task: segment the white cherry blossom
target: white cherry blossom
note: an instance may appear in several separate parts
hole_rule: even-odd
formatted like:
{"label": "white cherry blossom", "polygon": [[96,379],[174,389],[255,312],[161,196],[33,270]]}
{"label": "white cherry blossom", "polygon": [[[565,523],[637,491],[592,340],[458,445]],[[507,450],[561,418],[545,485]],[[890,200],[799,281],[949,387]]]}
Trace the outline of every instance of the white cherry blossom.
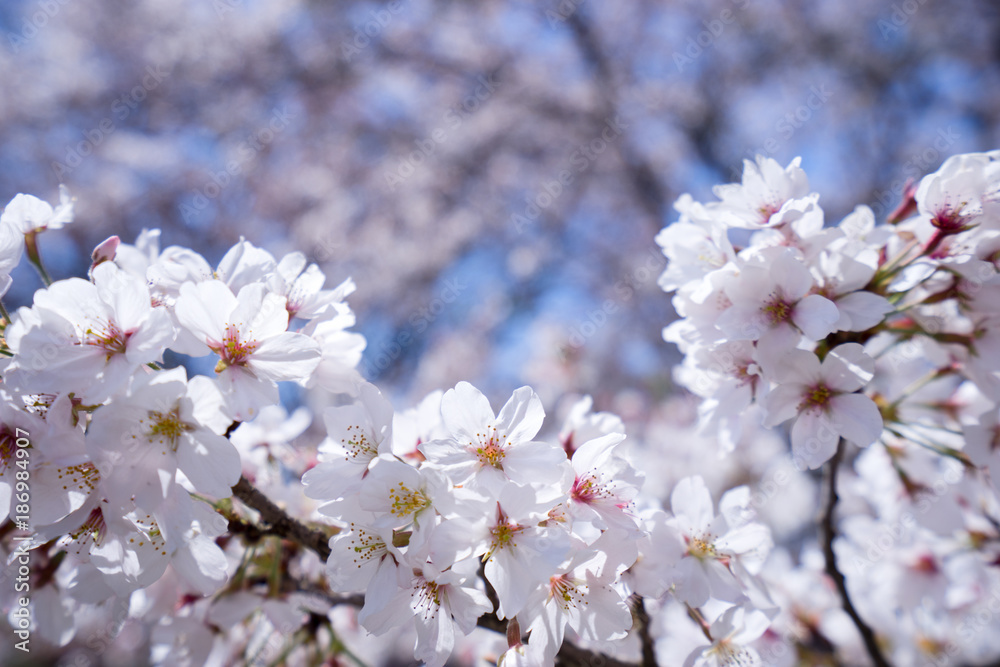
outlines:
{"label": "white cherry blossom", "polygon": [[859,446],[867,446],[875,442],[882,433],[883,419],[875,402],[860,390],[873,378],[875,363],[858,343],[846,343],[831,350],[822,362],[814,353],[793,349],[783,357],[770,363],[777,385],[764,400],[766,426],[773,426],[795,417],[791,432],[793,455],[810,468],[816,468],[833,456],[841,437]]}

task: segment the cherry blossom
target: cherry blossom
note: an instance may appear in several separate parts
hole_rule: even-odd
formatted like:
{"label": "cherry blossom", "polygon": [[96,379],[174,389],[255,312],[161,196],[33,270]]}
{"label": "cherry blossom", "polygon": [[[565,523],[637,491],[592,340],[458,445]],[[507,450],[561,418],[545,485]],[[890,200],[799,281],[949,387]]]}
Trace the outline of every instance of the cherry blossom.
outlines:
{"label": "cherry blossom", "polygon": [[70,196],[69,191],[65,186],[60,186],[60,203],[54,207],[46,202],[31,195],[19,194],[5,207],[0,218],[0,225],[8,225],[25,235],[52,229],[59,229],[73,221],[73,200]]}
{"label": "cherry blossom", "polygon": [[757,610],[749,609],[743,606],[735,606],[729,608],[711,624],[709,632],[713,643],[692,653],[685,662],[685,667],[756,667],[764,664],[757,651],[749,644],[761,636],[768,628],[769,620],[765,614]]}
{"label": "cherry blossom", "polygon": [[487,398],[469,384],[463,382],[444,394],[441,406],[442,418],[449,437],[421,444],[420,451],[450,476],[455,483],[466,483],[495,497],[508,481],[521,483],[549,483],[564,477],[568,471],[568,462],[562,449],[546,443],[532,440],[541,425],[544,415],[540,400],[528,386],[517,389],[496,416]]}
{"label": "cherry blossom", "polygon": [[790,200],[805,196],[809,189],[808,178],[800,166],[802,159],[796,158],[784,169],[772,158],[758,157],[755,162],[745,160],[742,180],[740,184],[717,185],[713,191],[721,201],[709,207],[720,213],[721,220],[726,224],[739,227],[757,228],[767,226],[773,217]]}
{"label": "cherry blossom", "polygon": [[862,393],[857,393],[873,378],[874,362],[858,343],[846,343],[831,350],[822,362],[814,353],[792,349],[783,359],[773,361],[773,375],[778,384],[763,401],[766,412],[765,425],[773,426],[795,417],[791,432],[792,449],[795,456],[810,468],[816,468],[833,456],[840,437],[860,446],[868,446],[877,440],[882,433],[883,421],[876,403]]}
{"label": "cherry blossom", "polygon": [[719,514],[715,514],[710,493],[701,477],[691,477],[680,480],[671,495],[671,506],[674,516],[667,522],[684,546],[685,552],[677,563],[664,564],[673,568],[673,587],[677,596],[692,606],[699,607],[706,603],[710,597],[729,602],[738,602],[743,599],[748,582],[740,579],[759,567],[772,544],[768,529],[760,524],[747,521],[732,511],[738,500],[737,490],[731,490],[720,499]]}
{"label": "cherry blossom", "polygon": [[147,511],[155,511],[166,498],[174,484],[177,471],[181,471],[197,492],[219,498],[229,496],[240,475],[239,455],[231,442],[221,435],[230,424],[223,412],[223,400],[214,384],[202,376],[187,380],[184,368],[178,368],[156,374],[136,377],[126,396],[116,401],[112,409],[103,408],[96,411],[87,433],[88,451],[105,478],[121,480],[122,484],[109,485],[110,500],[124,507],[130,502]]}
{"label": "cherry blossom", "polygon": [[130,377],[140,366],[157,361],[174,338],[175,332],[165,309],[152,306],[148,290],[144,282],[123,272],[110,262],[94,268],[94,283],[77,278],[62,281],[36,293],[33,307],[20,309],[6,333],[7,342],[15,356],[7,370],[10,383],[26,391],[51,393],[72,392],[87,403],[101,403],[124,386]]}
{"label": "cherry blossom", "polygon": [[233,417],[242,420],[253,416],[260,408],[277,400],[277,381],[305,380],[320,361],[319,346],[307,336],[287,331],[287,314],[284,297],[267,292],[262,284],[248,284],[235,296],[223,282],[214,280],[196,284],[188,283],[182,285],[176,307],[177,317],[182,326],[197,336],[200,342],[219,357],[216,372]]}
{"label": "cherry blossom", "polygon": [[718,327],[733,340],[758,340],[766,336],[781,339],[781,345],[796,344],[800,332],[811,340],[820,340],[834,331],[840,316],[838,309],[832,301],[816,293],[809,293],[815,284],[808,270],[790,249],[781,248],[763,258],[760,262],[751,263],[741,269],[739,276],[728,284],[725,291],[732,305],[719,316]]}

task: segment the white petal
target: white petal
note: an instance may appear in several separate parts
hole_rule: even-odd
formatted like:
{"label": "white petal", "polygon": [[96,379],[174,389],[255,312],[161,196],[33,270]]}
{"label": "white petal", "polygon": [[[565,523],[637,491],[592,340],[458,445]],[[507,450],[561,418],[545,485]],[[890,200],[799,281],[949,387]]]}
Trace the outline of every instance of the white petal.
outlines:
{"label": "white petal", "polygon": [[875,368],[875,362],[864,350],[863,346],[857,343],[847,343],[838,346],[832,350],[823,361],[822,370],[822,376],[823,380],[829,388],[841,393],[849,393],[859,390],[873,379]]}
{"label": "white petal", "polygon": [[711,495],[703,479],[699,476],[692,476],[680,480],[675,487],[671,495],[671,509],[675,517],[684,519],[688,525],[681,528],[686,531],[699,532],[704,530],[711,522],[714,517],[714,510]]}
{"label": "white petal", "polygon": [[770,267],[770,275],[777,285],[781,288],[782,296],[790,301],[795,301],[802,297],[813,286],[813,279],[805,264],[795,256],[794,251],[787,250],[775,258]]}
{"label": "white petal", "polygon": [[836,304],[842,315],[846,315],[850,322],[849,327],[844,330],[861,332],[871,328],[877,325],[884,319],[885,315],[893,311],[894,307],[885,297],[866,291],[856,291],[836,299]]}
{"label": "white petal", "polygon": [[241,469],[241,461],[239,453],[229,440],[206,429],[202,429],[188,437],[183,438],[177,452],[177,464],[198,491],[219,498],[229,497],[233,486],[239,481]]}
{"label": "white petal", "polygon": [[481,392],[468,382],[460,382],[454,388],[447,391],[442,399],[441,412],[445,427],[454,436],[461,441],[471,443],[479,442],[478,434],[484,433],[485,427],[492,426],[495,422],[495,416],[488,400]]}
{"label": "white petal", "polygon": [[805,465],[812,469],[817,468],[830,459],[836,451],[839,440],[839,432],[834,427],[827,415],[817,410],[807,410],[801,414],[794,424],[791,430],[791,439],[793,455],[796,465]]}
{"label": "white petal", "polygon": [[179,323],[194,334],[203,342],[222,343],[225,326],[225,320],[237,305],[237,299],[222,281],[213,280],[196,284],[187,282],[181,286],[179,296],[175,306],[175,313]]}
{"label": "white petal", "polygon": [[306,380],[320,362],[320,349],[317,343],[307,336],[298,333],[286,332],[262,341],[248,359],[248,363],[255,373],[261,377],[273,381]]}
{"label": "white petal", "polygon": [[531,440],[540,429],[544,418],[544,411],[540,399],[530,387],[525,386],[516,390],[501,410],[497,418],[497,428],[501,435],[507,435],[507,441],[512,443]]}
{"label": "white petal", "polygon": [[836,426],[843,437],[859,446],[867,446],[877,441],[881,435],[883,427],[883,421],[880,411],[873,400],[862,394],[844,394],[831,398],[831,405]]}
{"label": "white petal", "polygon": [[835,326],[840,316],[837,306],[830,300],[817,294],[810,294],[796,304],[792,316],[793,322],[809,339],[816,341],[821,340],[834,331]]}
{"label": "white petal", "polygon": [[219,589],[227,580],[227,573],[228,561],[221,549],[211,539],[200,537],[193,540],[184,548],[177,551],[171,560],[171,564],[180,576],[194,587],[203,595],[210,595]]}
{"label": "white petal", "polygon": [[565,468],[569,465],[565,452],[562,448],[548,443],[532,441],[513,445],[508,447],[502,464],[504,471],[512,481],[524,484],[539,482],[544,483],[550,483],[559,479],[565,472]]}
{"label": "white petal", "polygon": [[797,415],[799,406],[802,402],[804,389],[802,384],[793,384],[780,385],[770,391],[763,401],[763,406],[766,413],[762,424],[767,428],[772,428]]}

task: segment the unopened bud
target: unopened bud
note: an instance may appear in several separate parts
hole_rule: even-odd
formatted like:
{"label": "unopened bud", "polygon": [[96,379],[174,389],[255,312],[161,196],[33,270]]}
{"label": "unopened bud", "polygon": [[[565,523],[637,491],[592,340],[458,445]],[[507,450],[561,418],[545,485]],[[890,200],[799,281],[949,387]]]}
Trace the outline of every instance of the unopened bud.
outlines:
{"label": "unopened bud", "polygon": [[913,179],[909,179],[904,187],[902,200],[898,206],[888,215],[887,222],[890,224],[895,224],[907,218],[917,211],[917,203],[915,199],[915,195],[918,185]]}
{"label": "unopened bud", "polygon": [[106,261],[111,261],[115,258],[117,249],[120,243],[120,238],[116,235],[110,237],[96,246],[92,253],[92,265],[91,269]]}

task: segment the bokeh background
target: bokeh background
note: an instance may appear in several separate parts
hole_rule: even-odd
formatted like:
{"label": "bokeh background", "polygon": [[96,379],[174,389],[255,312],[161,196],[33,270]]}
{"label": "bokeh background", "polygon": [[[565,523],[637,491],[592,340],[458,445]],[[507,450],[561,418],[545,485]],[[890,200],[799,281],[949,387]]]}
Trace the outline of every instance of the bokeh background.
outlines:
{"label": "bokeh background", "polygon": [[[366,376],[405,401],[466,378],[498,397],[528,382],[550,403],[566,392],[592,393],[599,406],[639,416],[671,390],[670,367],[678,357],[659,337],[672,312],[655,279],[664,262],[652,239],[675,216],[671,204],[684,191],[708,201],[712,184],[738,179],[742,160],[760,152],[784,163],[799,155],[831,221],[864,202],[883,214],[897,203],[904,179],[935,169],[950,154],[998,147],[1000,8],[994,2],[705,0],[660,2],[399,0],[388,2],[281,0],[5,0],[0,6],[0,199],[25,191],[54,201],[61,182],[77,197],[77,222],[65,233],[44,235],[42,248],[56,278],[82,274],[91,248],[113,233],[130,242],[144,228],[161,227],[163,245],[191,245],[214,263],[241,236],[278,254],[298,248],[320,263],[332,284],[352,275],[359,289],[350,300],[369,343],[362,366]],[[24,305],[39,284],[25,263],[8,301]]]}
{"label": "bokeh background", "polygon": [[[743,159],[762,153],[784,164],[799,155],[831,223],[865,202],[882,218],[898,203],[905,181],[936,169],[949,154],[1000,148],[1000,5],[992,1],[868,0],[707,0],[647,1],[341,0],[3,0],[0,9],[0,204],[22,191],[55,201],[62,183],[77,197],[75,224],[41,236],[42,252],[55,279],[85,274],[92,247],[114,233],[129,243],[145,228],[162,228],[162,245],[192,246],[214,264],[240,236],[277,254],[299,249],[323,267],[330,287],[351,276],[359,287],[349,300],[368,345],[360,370],[403,408],[429,392],[469,379],[500,404],[515,387],[531,383],[551,411],[565,410],[568,395],[592,394],[596,408],[622,414],[633,438],[646,444],[647,490],[665,497],[674,476],[710,469],[719,489],[759,476],[784,447],[778,436],[751,461],[718,461],[714,446],[682,430],[693,418],[693,403],[675,390],[670,374],[680,355],[660,335],[675,314],[655,282],[665,263],[652,239],[676,217],[671,204],[682,192],[710,201],[712,185],[739,179]],[[804,481],[767,519],[779,538],[793,542],[812,521],[814,487]],[[12,307],[28,304],[40,283],[25,261],[5,302]]]}

